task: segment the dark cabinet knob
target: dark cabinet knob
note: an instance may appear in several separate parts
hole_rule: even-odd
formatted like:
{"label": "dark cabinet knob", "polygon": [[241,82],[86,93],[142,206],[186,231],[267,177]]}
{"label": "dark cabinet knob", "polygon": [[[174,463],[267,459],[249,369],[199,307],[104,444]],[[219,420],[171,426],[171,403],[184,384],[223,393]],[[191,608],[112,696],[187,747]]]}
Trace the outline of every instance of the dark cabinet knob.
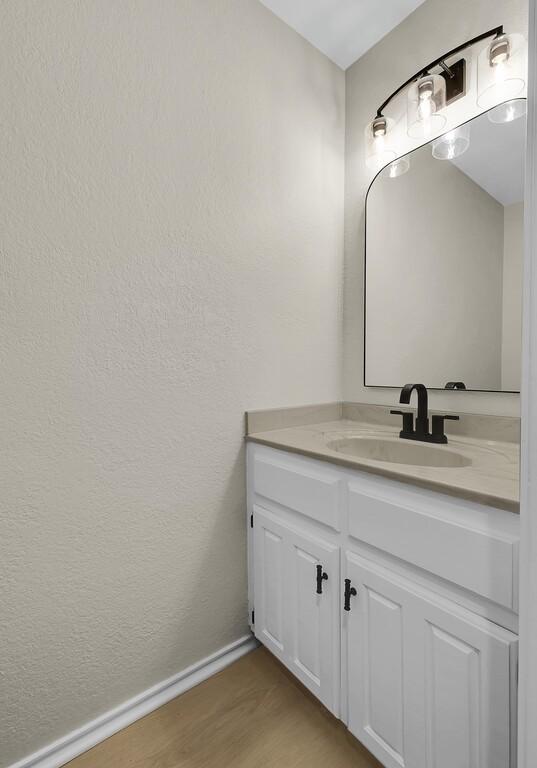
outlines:
{"label": "dark cabinet knob", "polygon": [[344,611],[351,611],[350,601],[351,597],[356,596],[357,594],[357,590],[351,586],[351,579],[345,579],[344,600]]}
{"label": "dark cabinet knob", "polygon": [[322,583],[324,580],[328,580],[328,574],[325,572],[323,572],[323,568],[320,564],[316,566],[316,594],[322,594]]}

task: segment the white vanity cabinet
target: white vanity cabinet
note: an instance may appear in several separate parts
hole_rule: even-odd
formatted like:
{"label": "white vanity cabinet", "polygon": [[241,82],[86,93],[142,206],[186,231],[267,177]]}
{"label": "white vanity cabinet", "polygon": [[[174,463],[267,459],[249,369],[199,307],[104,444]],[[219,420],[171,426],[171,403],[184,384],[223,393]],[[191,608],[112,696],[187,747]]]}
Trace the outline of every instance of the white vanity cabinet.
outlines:
{"label": "white vanity cabinet", "polygon": [[253,443],[248,444],[249,601],[254,634],[388,768],[515,768],[517,633],[518,516],[362,472],[343,468]]}

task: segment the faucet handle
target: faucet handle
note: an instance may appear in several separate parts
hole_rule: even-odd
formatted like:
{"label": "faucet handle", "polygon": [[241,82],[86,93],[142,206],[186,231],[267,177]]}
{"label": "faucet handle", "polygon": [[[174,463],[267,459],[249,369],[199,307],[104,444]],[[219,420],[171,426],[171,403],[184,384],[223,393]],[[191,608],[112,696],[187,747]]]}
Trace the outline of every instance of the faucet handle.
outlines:
{"label": "faucet handle", "polygon": [[390,414],[402,416],[403,421],[403,425],[402,432],[400,433],[401,437],[403,433],[406,435],[414,433],[414,415],[413,411],[390,410]]}
{"label": "faucet handle", "polygon": [[459,420],[460,416],[447,414],[445,415],[436,414],[432,416],[432,436],[434,442],[443,443],[448,443],[444,430],[444,420]]}

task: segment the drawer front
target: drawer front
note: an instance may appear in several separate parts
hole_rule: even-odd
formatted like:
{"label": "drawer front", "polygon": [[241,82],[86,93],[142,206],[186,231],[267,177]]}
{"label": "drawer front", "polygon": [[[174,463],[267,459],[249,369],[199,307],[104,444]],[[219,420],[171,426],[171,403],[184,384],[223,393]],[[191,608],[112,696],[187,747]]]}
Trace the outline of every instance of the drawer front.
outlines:
{"label": "drawer front", "polygon": [[451,520],[445,515],[435,514],[434,501],[429,502],[427,508],[419,509],[402,506],[382,497],[363,493],[359,487],[351,482],[349,486],[349,533],[353,537],[473,592],[511,610],[516,610],[516,577],[518,558],[518,542],[516,538],[500,532],[466,526],[459,519]]}
{"label": "drawer front", "polygon": [[339,532],[340,528],[340,481],[337,475],[312,466],[305,467],[303,463],[286,457],[272,458],[257,456],[254,465],[254,489],[255,493],[326,525]]}

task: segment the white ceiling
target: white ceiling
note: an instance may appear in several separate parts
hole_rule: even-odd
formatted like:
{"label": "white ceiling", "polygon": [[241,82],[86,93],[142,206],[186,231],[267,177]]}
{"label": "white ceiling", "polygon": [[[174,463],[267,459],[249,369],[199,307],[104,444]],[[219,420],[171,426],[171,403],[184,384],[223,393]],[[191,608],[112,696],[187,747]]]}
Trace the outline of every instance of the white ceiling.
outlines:
{"label": "white ceiling", "polygon": [[259,0],[268,8],[342,68],[347,68],[419,6],[425,0]]}
{"label": "white ceiling", "polygon": [[452,162],[493,197],[505,206],[522,201],[524,197],[525,139],[526,119],[520,119],[504,124],[492,124],[485,114],[471,122],[471,141],[469,149],[462,155]]}

